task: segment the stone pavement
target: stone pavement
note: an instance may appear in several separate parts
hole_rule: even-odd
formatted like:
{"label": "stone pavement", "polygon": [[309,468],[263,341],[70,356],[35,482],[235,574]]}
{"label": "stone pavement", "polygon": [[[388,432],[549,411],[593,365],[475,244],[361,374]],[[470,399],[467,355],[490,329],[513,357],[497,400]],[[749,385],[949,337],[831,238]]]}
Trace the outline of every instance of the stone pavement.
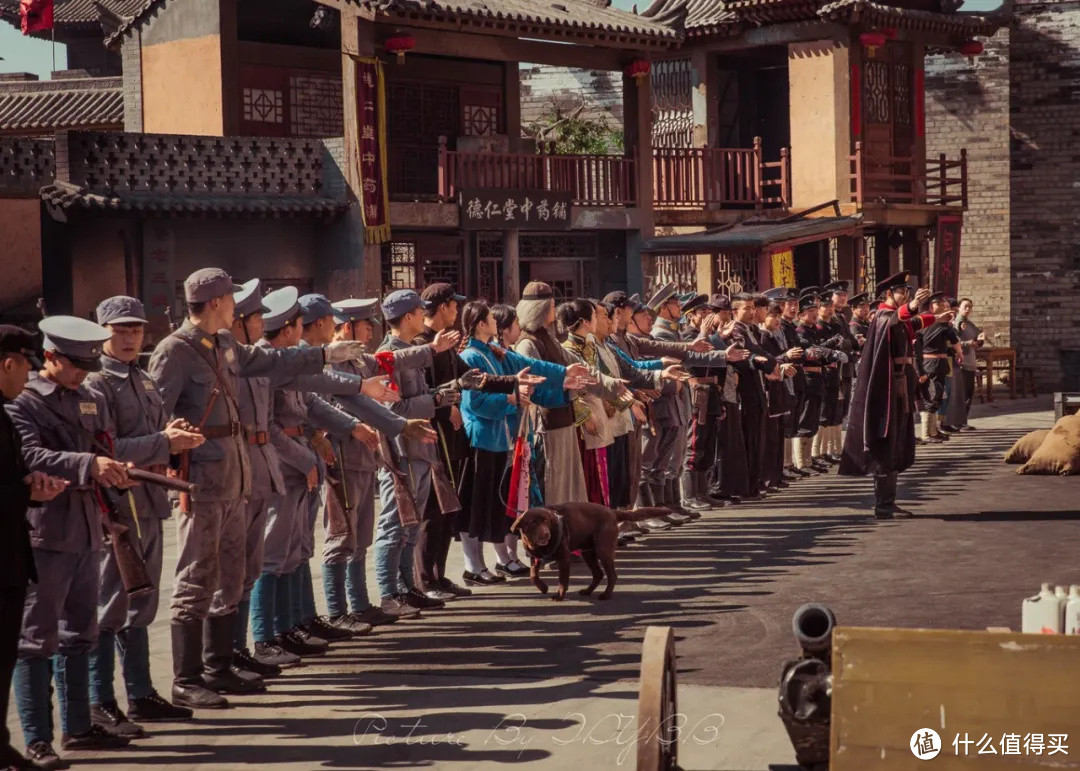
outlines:
{"label": "stone pavement", "polygon": [[[480,590],[469,600],[334,648],[329,656],[278,678],[265,696],[237,700],[234,710],[201,713],[196,723],[150,726],[153,736],[113,754],[71,756],[78,763],[104,768],[232,769],[256,765],[271,769],[422,767],[464,770],[512,766],[524,769],[632,768],[640,644],[648,624],[673,625],[679,658],[678,706],[686,721],[679,752],[682,768],[756,771],[794,763],[792,750],[776,714],[776,685],[782,663],[798,652],[790,631],[791,613],[803,602],[817,600],[832,606],[841,624],[980,629],[990,625],[1019,626],[1020,600],[1037,590],[1039,582],[1080,583],[1075,547],[1080,530],[1076,479],[1020,476],[999,460],[1005,449],[1027,430],[1052,425],[1048,396],[1037,400],[1002,400],[975,408],[977,430],[945,444],[920,448],[916,467],[902,477],[902,496],[920,516],[914,520],[879,523],[866,515],[872,489],[869,480],[825,476],[806,480],[756,506],[730,507],[621,551],[616,595],[607,604],[572,593],[584,584],[583,567],[576,564],[567,601],[559,605],[540,596],[526,580]],[[153,670],[159,690],[168,694],[170,677],[168,619],[162,615],[152,628]],[[169,530],[167,566],[175,559],[174,530]],[[453,549],[451,570],[461,571],[459,550]]]}

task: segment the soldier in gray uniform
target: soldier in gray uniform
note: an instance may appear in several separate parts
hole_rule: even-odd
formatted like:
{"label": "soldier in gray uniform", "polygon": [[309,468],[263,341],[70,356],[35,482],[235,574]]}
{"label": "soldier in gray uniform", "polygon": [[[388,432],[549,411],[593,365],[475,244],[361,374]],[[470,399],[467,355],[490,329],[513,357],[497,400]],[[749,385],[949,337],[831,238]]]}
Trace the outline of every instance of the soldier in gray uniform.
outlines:
{"label": "soldier in gray uniform", "polygon": [[[245,693],[261,689],[261,683],[238,676],[232,669],[237,609],[243,593],[245,575],[246,497],[251,494],[250,460],[236,396],[239,377],[319,373],[325,364],[353,358],[359,346],[343,342],[324,348],[272,350],[240,344],[231,335],[235,304],[233,293],[239,289],[224,270],[209,268],[196,271],[184,282],[188,316],[183,325],[156,346],[149,370],[158,386],[166,415],[181,417],[200,430],[208,441],[181,460],[181,470],[198,487],[190,502],[180,501],[178,562],[171,606],[174,680],[172,696],[174,703],[195,708],[222,708],[228,704],[216,691]],[[215,591],[222,591],[220,603],[211,609]],[[205,666],[203,659],[204,621],[207,641]]]}
{"label": "soldier in gray uniform", "polygon": [[[148,629],[157,614],[159,591],[129,601],[113,551],[105,550],[101,564],[98,616],[99,638],[90,662],[90,686],[93,720],[108,731],[135,738],[145,733],[133,720],[155,721],[191,719],[192,710],[170,704],[159,695],[151,682]],[[205,439],[182,420],[167,421],[154,381],[138,365],[147,322],[142,302],[132,297],[118,296],[103,301],[96,309],[97,321],[113,334],[104,344],[100,371],[89,374],[84,385],[106,400],[112,420],[111,432],[117,454],[145,469],[165,475],[171,455],[198,447]],[[156,589],[160,586],[162,567],[162,521],[170,517],[172,508],[164,487],[141,484],[131,489],[120,510],[123,525],[134,535]],[[118,706],[113,689],[115,653],[119,652],[131,719]]]}
{"label": "soldier in gray uniform", "polygon": [[97,498],[99,488],[129,487],[126,465],[97,449],[96,442],[107,440],[111,422],[106,400],[83,384],[88,373],[101,369],[102,343],[111,337],[108,330],[87,320],[61,315],[42,320],[46,364],[39,375],[31,379],[22,393],[4,408],[20,435],[27,468],[67,480],[69,488],[49,502],[29,509],[33,555],[40,581],[28,589],[13,685],[29,759],[39,767],[56,768],[62,764],[53,747],[50,680],[54,672],[61,717],[63,750],[110,749],[125,746],[130,740],[110,733],[92,723],[89,696],[89,654],[97,643],[98,627],[99,568],[103,546],[101,513]]}

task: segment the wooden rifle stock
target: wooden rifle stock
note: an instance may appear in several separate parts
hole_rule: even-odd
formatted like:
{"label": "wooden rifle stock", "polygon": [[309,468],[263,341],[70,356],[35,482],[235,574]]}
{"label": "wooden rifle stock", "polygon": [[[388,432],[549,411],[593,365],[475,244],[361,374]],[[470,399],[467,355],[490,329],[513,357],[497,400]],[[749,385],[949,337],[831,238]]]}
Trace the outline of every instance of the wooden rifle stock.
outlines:
{"label": "wooden rifle stock", "polygon": [[171,490],[186,494],[190,494],[196,491],[196,485],[184,479],[176,478],[158,474],[146,470],[135,468],[129,468],[127,472],[130,479],[146,484],[156,485]]}
{"label": "wooden rifle stock", "polygon": [[407,526],[420,523],[420,516],[407,475],[398,465],[399,457],[395,449],[385,436],[380,434],[380,454],[383,465],[391,475],[393,483],[394,495],[398,508],[399,520],[403,526]]}
{"label": "wooden rifle stock", "polygon": [[[448,474],[441,457],[432,464],[431,475],[431,482],[441,513],[445,515],[456,513],[462,510],[460,500],[454,485]],[[436,429],[443,457],[449,462],[449,455],[446,449],[446,443],[440,426],[436,425]]]}
{"label": "wooden rifle stock", "polygon": [[110,543],[122,582],[129,599],[134,599],[152,594],[156,589],[146,563],[131,537],[130,529],[123,524],[112,491],[95,485],[103,527]]}

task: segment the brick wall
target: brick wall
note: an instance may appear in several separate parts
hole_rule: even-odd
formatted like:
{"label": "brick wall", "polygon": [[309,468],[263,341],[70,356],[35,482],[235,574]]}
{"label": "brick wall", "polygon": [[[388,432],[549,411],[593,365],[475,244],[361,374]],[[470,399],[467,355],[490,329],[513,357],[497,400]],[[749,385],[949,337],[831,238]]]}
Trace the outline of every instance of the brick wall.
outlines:
{"label": "brick wall", "polygon": [[[965,213],[961,247],[960,295],[972,298],[976,305],[974,316],[990,340],[1008,346],[1011,308],[1010,241],[1010,175],[1007,161],[1009,150],[1009,30],[1002,30],[986,43],[985,53],[972,62],[956,53],[928,56],[926,62],[926,144],[929,157],[943,152],[950,158],[958,158],[962,147],[968,152],[969,210]],[[1002,338],[991,338],[999,331]]]}
{"label": "brick wall", "polygon": [[1080,349],[1075,333],[1080,319],[1080,305],[1076,301],[1080,280],[1080,216],[1077,209],[1080,202],[1080,2],[1037,2],[1018,0],[1016,6],[1020,21],[1012,35],[1011,54],[1011,172],[1012,336],[1023,364],[1033,366],[1039,383],[1060,386],[1062,350]]}
{"label": "brick wall", "polygon": [[125,131],[139,133],[143,131],[142,67],[141,56],[141,31],[137,28],[123,38],[121,52],[123,75],[123,88]]}

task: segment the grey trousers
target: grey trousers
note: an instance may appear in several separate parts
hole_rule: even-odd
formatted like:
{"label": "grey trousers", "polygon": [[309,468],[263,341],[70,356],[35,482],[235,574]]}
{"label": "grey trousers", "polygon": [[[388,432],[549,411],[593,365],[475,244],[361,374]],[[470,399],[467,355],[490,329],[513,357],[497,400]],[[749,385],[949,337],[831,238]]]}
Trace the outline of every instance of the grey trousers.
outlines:
{"label": "grey trousers", "polygon": [[330,528],[329,512],[331,506],[338,506],[332,490],[327,502],[327,512],[324,517],[325,540],[323,554],[323,562],[329,564],[346,563],[355,555],[363,556],[372,545],[374,538],[375,514],[374,500],[376,481],[376,472],[352,471],[345,471],[344,482],[349,510],[344,512],[348,528],[345,533],[331,533]]}
{"label": "grey trousers", "polygon": [[[671,478],[672,459],[677,451],[680,435],[685,442],[685,433],[681,426],[658,426],[654,435],[650,432],[645,432],[641,459],[642,471],[642,481],[653,485],[663,485],[667,479]],[[683,458],[679,457],[680,463]]]}
{"label": "grey trousers", "polygon": [[146,596],[130,601],[124,587],[112,549],[107,547],[103,553],[100,566],[100,583],[98,613],[98,623],[101,630],[107,632],[116,632],[126,627],[149,627],[155,617],[158,610],[163,557],[163,521],[155,516],[140,518],[138,532],[130,518],[125,518],[124,524],[129,527],[129,533],[138,546],[156,590]]}
{"label": "grey trousers", "polygon": [[[246,504],[243,499],[224,502],[192,502],[190,514],[178,512],[178,558],[171,606],[172,620],[180,624],[202,620],[211,615],[211,604],[215,606],[212,613],[215,617],[231,615],[236,612],[243,593],[246,567],[245,544],[247,529]],[[220,590],[220,601],[214,604],[214,594]]]}

